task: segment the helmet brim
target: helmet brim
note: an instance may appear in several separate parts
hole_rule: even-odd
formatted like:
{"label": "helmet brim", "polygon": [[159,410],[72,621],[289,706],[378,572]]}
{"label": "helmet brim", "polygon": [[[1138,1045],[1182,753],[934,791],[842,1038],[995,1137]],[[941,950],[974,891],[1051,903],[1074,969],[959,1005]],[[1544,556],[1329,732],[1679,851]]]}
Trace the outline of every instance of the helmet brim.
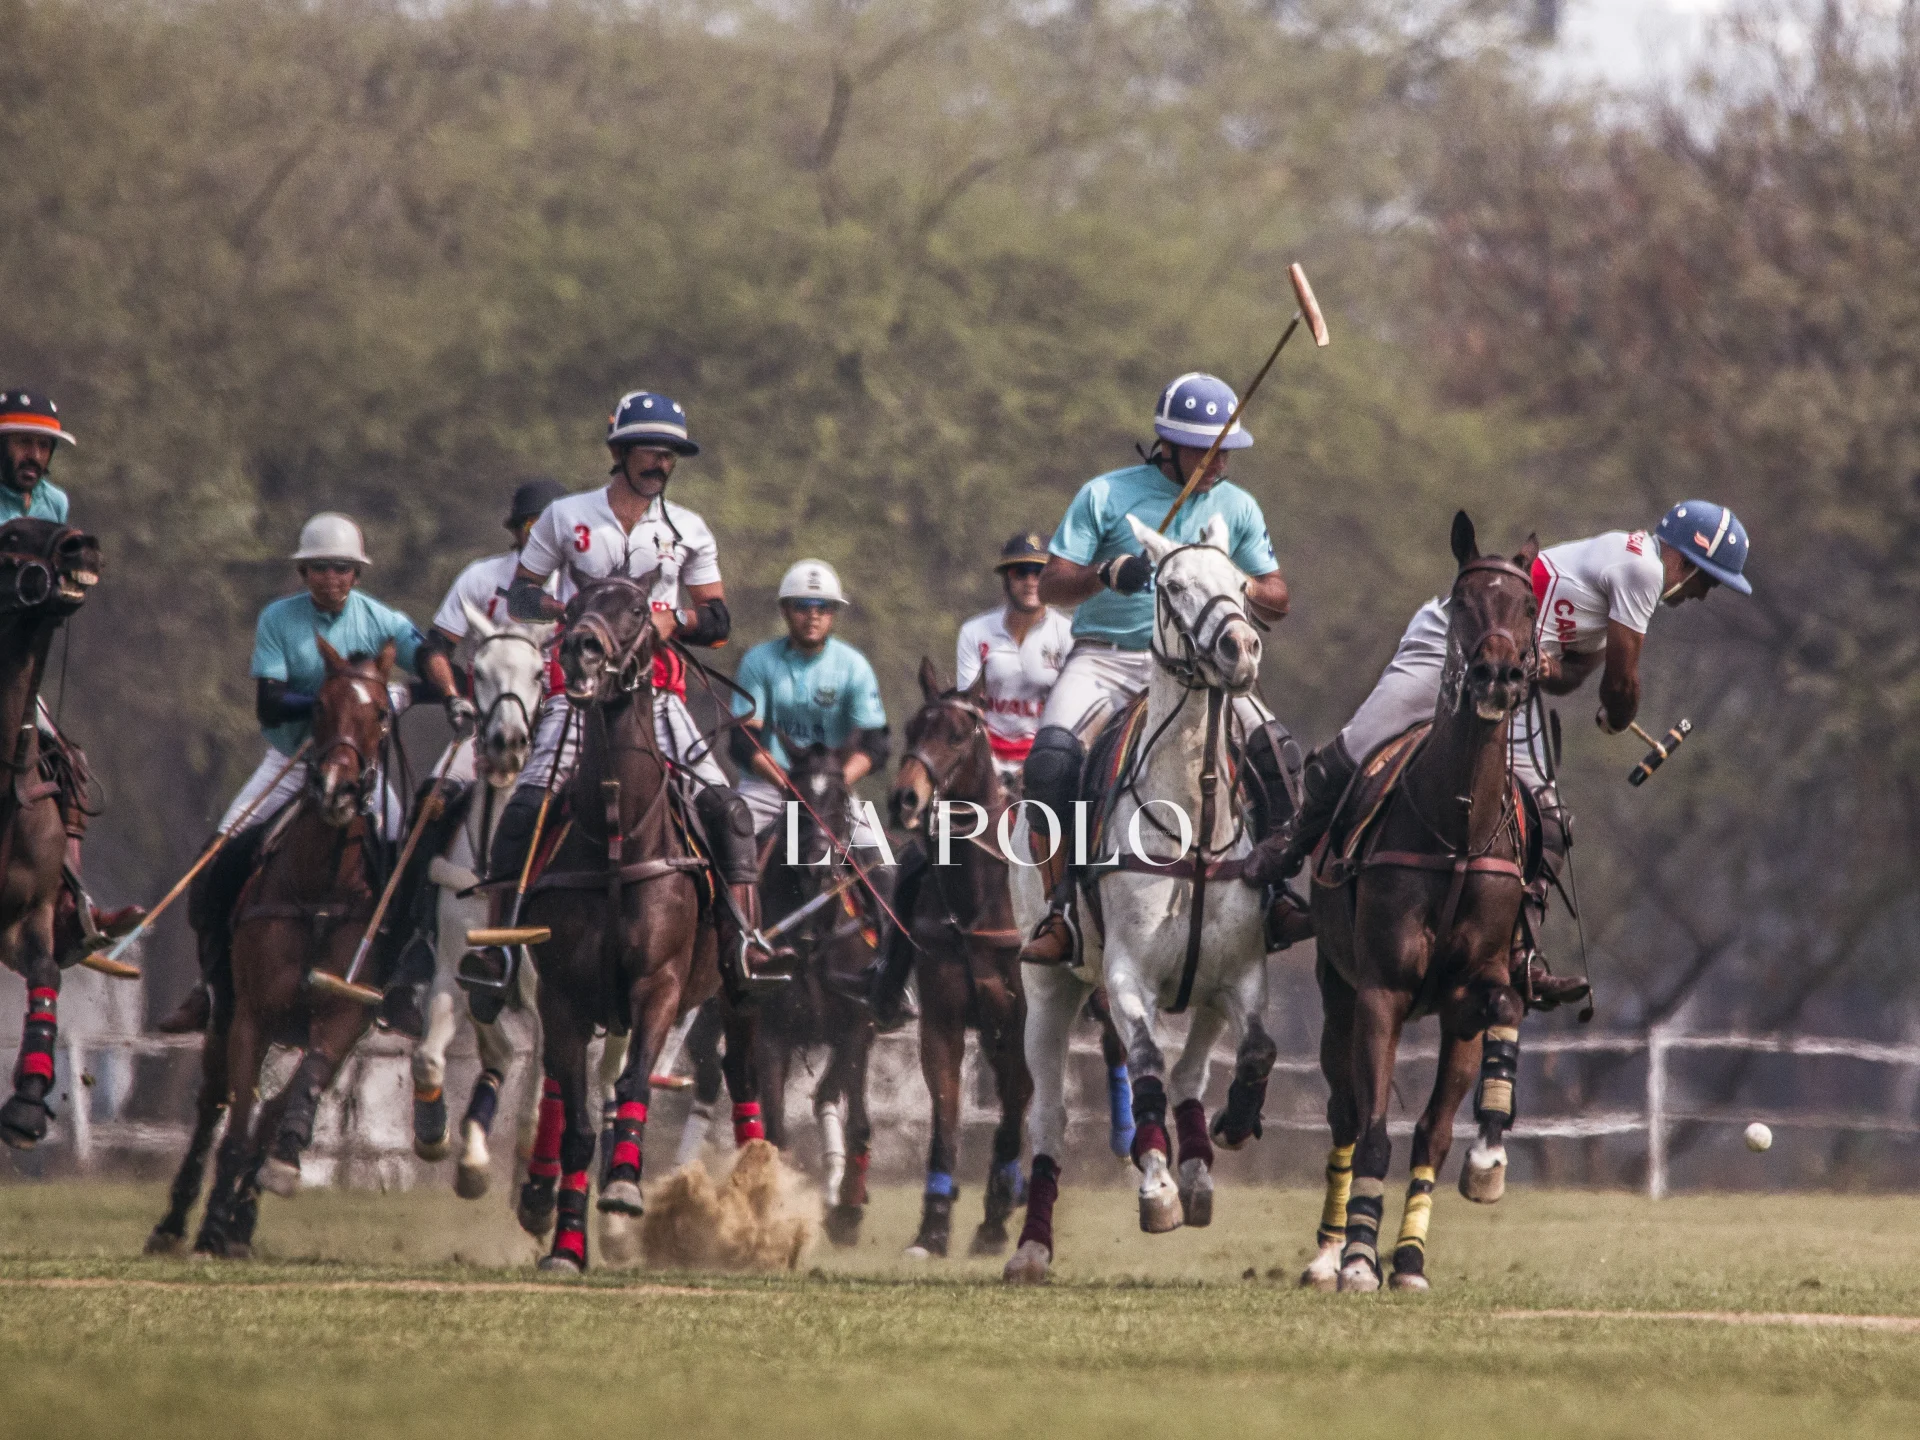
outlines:
{"label": "helmet brim", "polygon": [[1721,585],[1742,595],[1753,594],[1751,583],[1740,573],[1722,566],[1717,563],[1683,551],[1686,559]]}
{"label": "helmet brim", "polygon": [[636,446],[666,449],[682,457],[694,456],[701,453],[700,445],[685,437],[661,432],[631,429],[608,436],[607,443],[610,448],[617,451]]}
{"label": "helmet brim", "polygon": [[22,434],[35,435],[69,445],[78,445],[75,437],[56,424],[51,423],[12,421],[0,423],[0,434]]}
{"label": "helmet brim", "polygon": [[[1162,421],[1154,423],[1155,432],[1163,439],[1184,447],[1204,450],[1213,444],[1215,438],[1220,432],[1218,426],[1182,426]],[[1227,434],[1220,444],[1221,451],[1245,450],[1254,444],[1254,437],[1243,427]]]}

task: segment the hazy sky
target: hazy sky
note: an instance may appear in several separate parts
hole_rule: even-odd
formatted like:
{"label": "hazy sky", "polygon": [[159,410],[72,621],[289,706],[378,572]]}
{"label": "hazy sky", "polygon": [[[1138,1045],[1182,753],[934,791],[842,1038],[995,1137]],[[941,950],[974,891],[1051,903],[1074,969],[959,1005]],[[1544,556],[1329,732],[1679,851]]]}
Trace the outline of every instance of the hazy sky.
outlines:
{"label": "hazy sky", "polygon": [[1572,79],[1600,78],[1616,83],[1631,84],[1669,74],[1684,65],[1696,51],[1708,21],[1728,6],[1729,0],[1562,0],[1561,38],[1554,50],[1542,59],[1549,77]]}

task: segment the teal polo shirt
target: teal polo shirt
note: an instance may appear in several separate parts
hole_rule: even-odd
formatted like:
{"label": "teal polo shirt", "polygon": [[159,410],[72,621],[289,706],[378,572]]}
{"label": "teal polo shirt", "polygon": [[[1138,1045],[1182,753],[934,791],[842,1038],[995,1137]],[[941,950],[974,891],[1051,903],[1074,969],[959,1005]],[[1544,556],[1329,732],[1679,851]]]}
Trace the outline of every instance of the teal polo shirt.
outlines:
{"label": "teal polo shirt", "polygon": [[69,500],[67,493],[44,478],[24,496],[12,486],[0,486],[0,524],[16,519],[26,518],[46,520],[63,524],[68,520]]}
{"label": "teal polo shirt", "polygon": [[758,644],[746,653],[734,678],[744,695],[736,694],[731,705],[736,716],[751,714],[764,724],[760,743],[783,769],[792,763],[779,737],[783,734],[802,747],[820,743],[834,748],[845,744],[855,730],[880,730],[888,723],[875,674],[868,660],[856,649],[830,636],[821,650],[812,656],[804,655],[785,637]]}
{"label": "teal polo shirt", "polygon": [[[322,615],[306,592],[284,597],[269,604],[259,616],[251,667],[254,678],[284,681],[293,692],[316,696],[327,672],[316,640],[323,637],[341,656],[376,655],[389,640],[395,644],[398,665],[412,673],[422,634],[405,614],[357,590],[350,591],[339,615]],[[274,749],[290,756],[311,731],[305,718],[266,729],[265,736]]]}

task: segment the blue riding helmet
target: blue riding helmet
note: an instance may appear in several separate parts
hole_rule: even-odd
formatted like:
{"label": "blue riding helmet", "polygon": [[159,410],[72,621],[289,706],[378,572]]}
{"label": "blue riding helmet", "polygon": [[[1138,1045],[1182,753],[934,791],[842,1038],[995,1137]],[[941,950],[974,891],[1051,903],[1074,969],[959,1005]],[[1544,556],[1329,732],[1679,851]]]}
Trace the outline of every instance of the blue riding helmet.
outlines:
{"label": "blue riding helmet", "polygon": [[1686,500],[1672,507],[1660,521],[1655,532],[1662,544],[1673,548],[1716,581],[1741,594],[1752,594],[1752,586],[1742,572],[1748,557],[1749,542],[1745,528],[1730,509],[1707,500]]}
{"label": "blue riding helmet", "polygon": [[635,391],[622,396],[609,420],[607,442],[611,446],[626,444],[657,445],[683,456],[697,455],[701,448],[688,437],[685,411],[677,402],[655,392]]}
{"label": "blue riding helmet", "polygon": [[[1178,445],[1202,449],[1210,446],[1238,405],[1235,394],[1225,382],[1206,372],[1190,372],[1175,379],[1163,390],[1155,409],[1154,428],[1159,437]],[[1236,419],[1219,446],[1224,451],[1244,449],[1254,444],[1253,438]]]}

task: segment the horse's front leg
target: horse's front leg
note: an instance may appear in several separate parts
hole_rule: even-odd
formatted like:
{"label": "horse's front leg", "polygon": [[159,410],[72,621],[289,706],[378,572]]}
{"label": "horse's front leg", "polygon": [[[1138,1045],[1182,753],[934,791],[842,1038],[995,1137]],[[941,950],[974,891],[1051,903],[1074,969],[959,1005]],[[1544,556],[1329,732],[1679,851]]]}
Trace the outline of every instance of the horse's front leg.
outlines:
{"label": "horse's front leg", "polygon": [[1216,1160],[1209,1134],[1203,1099],[1210,1065],[1211,1052],[1220,1035],[1228,1030],[1232,1020],[1222,1003],[1215,1001],[1194,1008],[1187,1040],[1169,1076],[1179,1152],[1177,1186],[1183,1223],[1203,1227],[1211,1223],[1213,1200],[1212,1167]]}
{"label": "horse's front leg", "polygon": [[1041,1283],[1047,1279],[1054,1256],[1053,1221],[1065,1146],[1068,1117],[1065,1095],[1065,1075],[1071,1030],[1092,989],[1066,970],[1054,967],[1022,965],[1021,972],[1026,1005],[1024,1054],[1033,1089],[1027,1117],[1033,1155],[1025,1218],[1015,1253],[1004,1268],[1003,1279],[1015,1283]]}
{"label": "horse's front leg", "polygon": [[[543,1066],[547,1080],[542,1102],[541,1131],[530,1173],[530,1187],[550,1163],[557,1174],[558,1192],[554,1202],[554,1233],[550,1252],[539,1263],[539,1270],[568,1274],[583,1273],[588,1263],[586,1227],[591,1166],[597,1138],[590,1104],[587,1053],[593,1025],[564,1000],[554,997],[551,988],[542,992]],[[550,1132],[557,1132],[556,1153],[551,1163],[542,1158]]]}
{"label": "horse's front leg", "polygon": [[1356,992],[1322,955],[1315,971],[1322,1000],[1323,1020],[1319,1057],[1322,1073],[1330,1091],[1326,1110],[1332,1142],[1326,1159],[1323,1210],[1316,1236],[1317,1254],[1300,1278],[1300,1286],[1329,1292],[1337,1288],[1345,1242],[1355,1154],[1361,1124],[1354,1104],[1352,1047],[1355,1029]]}
{"label": "horse's front leg", "polygon": [[1120,1159],[1130,1156],[1135,1130],[1132,1117],[1132,1091],[1125,1047],[1114,1026],[1104,990],[1096,990],[1089,1003],[1089,1010],[1101,1028],[1101,1050],[1107,1074],[1110,1126],[1109,1140],[1112,1152]]}
{"label": "horse's front leg", "polygon": [[1525,1008],[1517,992],[1506,982],[1504,971],[1498,979],[1478,979],[1469,990],[1474,1013],[1465,1023],[1484,1032],[1479,1059],[1479,1085],[1473,1108],[1479,1131],[1460,1172],[1459,1187],[1463,1197],[1481,1203],[1496,1203],[1504,1194],[1507,1157],[1504,1136],[1515,1120],[1515,1084],[1519,1055],[1519,1026]]}
{"label": "horse's front leg", "polygon": [[[612,1142],[597,1207],[602,1213],[638,1216],[643,1213],[642,1186],[644,1132],[648,1114],[652,1062],[662,1051],[677,1014],[681,996],[680,979],[668,966],[636,980],[629,993],[631,1031],[624,1062],[612,1086]],[[608,1035],[607,1046],[611,1053],[615,1037]]]}
{"label": "horse's front leg", "polygon": [[1121,929],[1110,910],[1105,961],[1108,996],[1115,1027],[1126,1047],[1132,1083],[1135,1133],[1130,1153],[1141,1174],[1138,1199],[1141,1230],[1147,1233],[1166,1233],[1183,1224],[1182,1206],[1172,1167],[1172,1148],[1167,1129],[1166,1060],[1153,1035],[1156,983],[1144,973],[1131,950],[1114,942]]}
{"label": "horse's front leg", "polygon": [[506,1011],[489,1022],[481,1022],[468,1011],[481,1067],[464,1111],[459,1130],[460,1152],[454,1180],[455,1193],[464,1199],[481,1199],[490,1187],[491,1159],[488,1142],[504,1086],[516,1052],[511,1024]]}
{"label": "horse's front leg", "polygon": [[215,1015],[210,1032],[203,1036],[200,1085],[196,1101],[195,1128],[171,1187],[168,1210],[149,1235],[144,1249],[147,1254],[175,1255],[184,1247],[187,1220],[199,1195],[215,1131],[227,1108],[227,1033],[230,1016]]}
{"label": "horse's front leg", "polygon": [[829,1148],[828,1115],[836,1116],[842,1127],[838,1140],[841,1158],[836,1176],[830,1160],[826,1189],[828,1203],[827,1232],[832,1242],[843,1246],[857,1244],[868,1198],[866,1182],[870,1159],[871,1129],[866,1093],[869,1056],[875,1030],[866,1008],[841,1003],[830,1010],[830,1028],[836,1032],[827,1068],[815,1095],[815,1112],[821,1123],[823,1151]]}
{"label": "horse's front leg", "polygon": [[257,1155],[253,1120],[258,1101],[259,1077],[267,1046],[247,996],[235,994],[232,1017],[222,1036],[217,1016],[223,1002],[216,997],[216,1023],[206,1042],[226,1044],[225,1072],[228,1127],[216,1155],[215,1173],[194,1247],[196,1253],[226,1258],[250,1258],[251,1213],[256,1203],[253,1171]]}
{"label": "horse's front leg", "polygon": [[1002,1116],[994,1132],[983,1219],[969,1248],[973,1255],[995,1254],[1006,1248],[1006,1220],[1020,1203],[1024,1186],[1020,1163],[1021,1130],[1033,1085],[1022,1054],[1021,1033],[1024,1027],[1024,1001],[1019,989],[1001,974],[979,988],[981,1059],[991,1067]]}
{"label": "horse's front leg", "polygon": [[413,1048],[410,1063],[413,1086],[413,1151],[418,1158],[431,1163],[444,1159],[451,1150],[448,1107],[444,1090],[446,1052],[456,1031],[456,1000],[453,992],[436,984],[429,1000],[425,1033]]}
{"label": "horse's front leg", "polygon": [[1400,1031],[1411,1004],[1405,992],[1369,985],[1356,991],[1351,1059],[1353,1108],[1360,1123],[1360,1135],[1354,1158],[1352,1186],[1346,1217],[1346,1238],[1338,1284],[1341,1291],[1377,1291],[1382,1279],[1377,1245],[1392,1150],[1387,1127],[1387,1110]]}
{"label": "horse's front leg", "polygon": [[299,1161],[311,1142],[319,1101],[346,1057],[371,1023],[371,1013],[355,1002],[331,1001],[321,1007],[309,1024],[309,1046],[284,1090],[262,1114],[262,1135],[271,1129],[272,1138],[258,1174],[262,1187],[286,1199],[298,1193],[301,1182]]}
{"label": "horse's front leg", "polygon": [[725,1022],[725,1002],[717,996],[706,1001],[697,1012],[683,1043],[693,1068],[693,1086],[690,1106],[681,1134],[675,1158],[675,1169],[691,1163],[702,1155],[709,1138],[723,1083],[721,1045]]}
{"label": "horse's front leg", "polygon": [[[15,1149],[30,1149],[45,1137],[52,1114],[45,1100],[54,1083],[57,1030],[57,1005],[61,978],[52,943],[53,902],[49,900],[29,913],[18,927],[15,943],[19,959],[18,968],[26,982],[28,995],[21,1042],[13,1076],[13,1093],[0,1109],[0,1141]],[[75,1103],[82,1103],[77,1086]]]}
{"label": "horse's front leg", "polygon": [[1410,1152],[1410,1175],[1400,1229],[1393,1254],[1390,1285],[1397,1290],[1425,1291],[1430,1287],[1423,1271],[1436,1177],[1445,1163],[1452,1145],[1454,1118],[1480,1066],[1480,1044],[1472,1011],[1476,1008],[1464,992],[1452,998],[1441,1014],[1442,1036],[1434,1087],[1428,1106],[1416,1125]]}
{"label": "horse's front leg", "polygon": [[965,1043],[965,996],[955,993],[958,965],[923,963],[919,968],[921,984],[920,1065],[931,1103],[931,1128],[920,1230],[905,1255],[910,1259],[944,1258],[948,1253],[957,1166],[962,1065]]}
{"label": "horse's front leg", "polygon": [[[761,1067],[762,1055],[760,1042],[761,1018],[757,1006],[750,1004],[736,1006],[729,1001],[725,1004],[722,1070],[732,1102],[733,1129],[736,1147],[743,1147],[754,1140],[767,1138],[762,1116],[761,1097],[764,1082]],[[785,1078],[783,1073],[777,1078],[783,1087]]]}

